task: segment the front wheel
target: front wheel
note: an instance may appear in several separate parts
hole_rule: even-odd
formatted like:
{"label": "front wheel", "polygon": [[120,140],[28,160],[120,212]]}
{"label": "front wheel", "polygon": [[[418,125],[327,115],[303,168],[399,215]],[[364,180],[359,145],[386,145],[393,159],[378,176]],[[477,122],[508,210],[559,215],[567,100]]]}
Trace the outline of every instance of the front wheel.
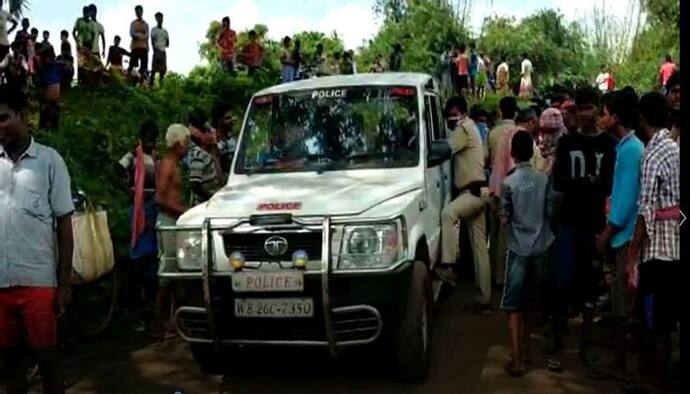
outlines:
{"label": "front wheel", "polygon": [[428,377],[431,359],[431,352],[432,302],[433,298],[430,275],[426,265],[418,261],[413,264],[408,290],[404,300],[401,305],[400,318],[396,331],[394,344],[395,359],[400,377],[405,381],[416,382],[423,382]]}

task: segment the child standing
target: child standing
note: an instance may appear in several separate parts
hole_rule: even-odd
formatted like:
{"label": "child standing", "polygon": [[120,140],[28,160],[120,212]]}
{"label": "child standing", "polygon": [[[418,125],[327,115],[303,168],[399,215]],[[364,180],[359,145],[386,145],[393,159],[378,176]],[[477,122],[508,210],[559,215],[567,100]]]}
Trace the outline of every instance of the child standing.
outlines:
{"label": "child standing", "polygon": [[500,212],[501,221],[506,230],[507,254],[505,286],[500,308],[508,313],[508,322],[511,340],[511,358],[504,366],[505,371],[512,377],[520,377],[524,372],[524,365],[528,357],[528,341],[530,334],[530,308],[535,302],[540,290],[547,252],[554,239],[549,223],[552,205],[549,180],[545,174],[534,169],[529,163],[534,153],[532,136],[526,131],[518,131],[513,136],[511,146],[511,154],[516,166],[502,184]]}

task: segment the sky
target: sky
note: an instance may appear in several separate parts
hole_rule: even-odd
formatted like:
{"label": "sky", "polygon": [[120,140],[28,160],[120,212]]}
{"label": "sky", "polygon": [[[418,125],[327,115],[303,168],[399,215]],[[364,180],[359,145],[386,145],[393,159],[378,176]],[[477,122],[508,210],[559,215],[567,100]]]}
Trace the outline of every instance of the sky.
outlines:
{"label": "sky", "polygon": [[[337,31],[348,48],[354,49],[375,35],[381,22],[373,13],[373,0],[298,0],[298,6],[291,0],[31,0],[30,9],[25,16],[31,19],[32,27],[51,32],[51,40],[55,45],[59,40],[59,32],[64,29],[71,32],[76,18],[81,15],[81,7],[92,1],[98,6],[98,18],[105,28],[107,45],[111,45],[114,35],[123,36],[123,46],[129,46],[129,24],[134,18],[134,5],[141,4],[144,8],[144,18],[152,27],[155,23],[153,15],[160,10],[165,16],[165,25],[171,38],[171,47],[168,53],[168,65],[170,70],[185,74],[201,61],[197,50],[211,21],[220,19],[224,16],[230,16],[233,29],[241,31],[260,23],[268,26],[270,38],[276,39],[305,30],[314,30],[326,33]],[[473,29],[478,30],[484,17],[492,15],[513,16],[518,19],[544,8],[557,8],[570,20],[578,20],[596,5],[601,6],[603,0],[495,0],[475,0],[472,21]],[[614,15],[623,13],[628,0],[605,0],[607,11]]]}

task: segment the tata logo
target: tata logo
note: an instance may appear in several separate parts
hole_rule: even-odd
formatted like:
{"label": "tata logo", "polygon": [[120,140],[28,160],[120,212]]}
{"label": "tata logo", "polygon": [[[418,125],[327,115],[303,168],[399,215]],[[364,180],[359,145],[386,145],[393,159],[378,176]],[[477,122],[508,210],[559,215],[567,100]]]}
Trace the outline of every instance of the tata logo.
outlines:
{"label": "tata logo", "polygon": [[335,98],[345,98],[347,95],[347,90],[343,89],[337,89],[333,90],[326,90],[316,91],[312,92],[312,99]]}
{"label": "tata logo", "polygon": [[284,237],[278,236],[273,236],[265,240],[264,247],[267,254],[273,257],[278,257],[283,255],[287,252],[288,248],[288,241]]}
{"label": "tata logo", "polygon": [[299,210],[303,207],[301,202],[288,202],[286,203],[262,203],[257,206],[257,211],[290,211]]}

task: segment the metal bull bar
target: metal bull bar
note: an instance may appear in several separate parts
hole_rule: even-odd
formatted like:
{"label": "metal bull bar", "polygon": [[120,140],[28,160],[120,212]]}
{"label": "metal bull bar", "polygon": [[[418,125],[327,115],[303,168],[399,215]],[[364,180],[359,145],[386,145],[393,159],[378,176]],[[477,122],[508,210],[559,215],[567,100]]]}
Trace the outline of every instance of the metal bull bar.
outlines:
{"label": "metal bull bar", "polygon": [[[339,348],[344,347],[371,344],[381,336],[383,326],[381,314],[376,308],[368,305],[355,305],[335,308],[331,308],[330,279],[333,273],[331,240],[333,220],[329,217],[325,217],[321,222],[322,232],[322,244],[321,267],[319,272],[310,271],[306,273],[320,275],[322,303],[326,341],[318,340],[258,340],[236,339],[221,339],[212,309],[211,282],[211,277],[231,277],[233,272],[214,272],[214,263],[213,232],[231,230],[250,221],[246,220],[235,221],[230,225],[213,224],[214,218],[206,218],[201,226],[158,226],[157,231],[161,240],[166,232],[175,235],[175,247],[173,259],[177,257],[177,243],[176,236],[177,232],[201,231],[201,272],[159,272],[160,277],[176,280],[202,280],[203,298],[204,308],[184,306],[177,309],[175,313],[175,322],[179,333],[185,341],[196,343],[211,343],[217,350],[223,345],[271,345],[294,346],[318,346],[327,347],[332,357],[336,356]],[[344,341],[337,341],[333,317],[339,315],[354,312],[369,312],[376,321],[376,332],[367,338]],[[179,324],[181,313],[204,314],[207,320],[211,339],[186,336]],[[170,259],[169,252],[165,250],[166,242],[158,242],[163,249],[161,253],[161,259]],[[299,222],[295,220],[292,222],[303,228],[306,222]],[[379,273],[392,271],[400,267],[394,266]],[[363,270],[359,272],[367,274],[368,270]]]}

